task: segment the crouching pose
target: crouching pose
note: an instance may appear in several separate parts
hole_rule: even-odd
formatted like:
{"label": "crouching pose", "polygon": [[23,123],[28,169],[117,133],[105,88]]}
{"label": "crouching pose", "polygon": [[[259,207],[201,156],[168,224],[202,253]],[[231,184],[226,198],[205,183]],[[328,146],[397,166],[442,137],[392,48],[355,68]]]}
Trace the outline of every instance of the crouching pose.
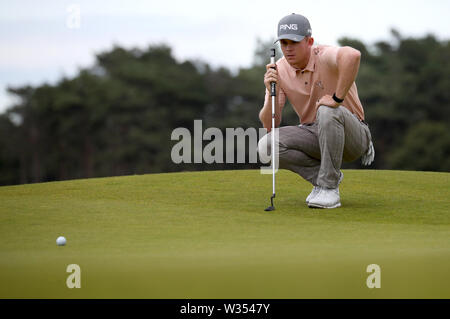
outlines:
{"label": "crouching pose", "polygon": [[340,169],[343,162],[350,162],[362,157],[363,165],[370,165],[375,156],[369,128],[364,119],[364,111],[358,96],[355,80],[358,72],[361,56],[359,51],[350,47],[337,47],[321,45],[314,45],[310,23],[303,15],[292,14],[281,19],[278,25],[278,40],[284,56],[274,64],[267,64],[264,79],[266,90],[265,104],[258,115],[263,125],[269,132],[259,141],[258,148],[266,154],[270,151],[271,138],[272,104],[270,96],[271,81],[277,83],[277,94],[275,110],[275,126],[279,127],[283,108],[287,98],[300,118],[300,126],[288,126],[278,128],[278,138],[277,143],[279,167],[293,171],[314,185],[312,191],[306,199],[307,206],[317,208],[335,208],[340,206],[339,184],[343,181],[343,174]]}

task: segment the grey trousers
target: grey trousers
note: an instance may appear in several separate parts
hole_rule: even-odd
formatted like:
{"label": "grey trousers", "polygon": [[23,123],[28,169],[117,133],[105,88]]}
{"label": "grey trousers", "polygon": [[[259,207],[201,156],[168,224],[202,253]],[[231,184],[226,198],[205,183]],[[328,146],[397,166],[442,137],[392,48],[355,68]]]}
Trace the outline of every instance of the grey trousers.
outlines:
{"label": "grey trousers", "polygon": [[[369,127],[343,106],[333,108],[323,105],[318,108],[315,123],[306,125],[279,127],[278,152],[279,168],[290,170],[298,174],[315,186],[330,188],[337,188],[338,184],[342,162],[350,162],[359,158],[368,150],[371,139]],[[259,153],[264,150],[265,154],[270,154],[271,142],[271,132],[262,137],[258,143]]]}

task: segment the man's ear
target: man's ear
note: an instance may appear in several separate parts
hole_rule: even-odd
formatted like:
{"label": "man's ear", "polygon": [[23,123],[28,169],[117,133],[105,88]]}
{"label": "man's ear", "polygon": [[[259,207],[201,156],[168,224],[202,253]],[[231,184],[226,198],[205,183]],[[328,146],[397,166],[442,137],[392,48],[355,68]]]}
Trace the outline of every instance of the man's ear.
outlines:
{"label": "man's ear", "polygon": [[308,40],[308,45],[312,46],[314,43],[314,38],[313,37],[309,37]]}

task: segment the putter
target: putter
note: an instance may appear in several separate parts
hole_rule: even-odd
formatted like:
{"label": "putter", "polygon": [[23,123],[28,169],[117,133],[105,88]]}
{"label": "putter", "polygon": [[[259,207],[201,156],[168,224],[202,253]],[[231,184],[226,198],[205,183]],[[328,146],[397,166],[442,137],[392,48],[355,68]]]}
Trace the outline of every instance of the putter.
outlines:
{"label": "putter", "polygon": [[[276,83],[272,81],[271,86],[272,109],[272,116],[271,143],[271,147],[272,163],[271,161],[272,169],[272,175],[273,193],[270,199],[271,201],[271,206],[267,207],[264,211],[271,211],[276,210],[274,206],[273,201],[275,197],[275,136],[274,132],[275,126],[275,111],[276,89]],[[271,50],[270,61],[270,63],[273,64],[275,63],[275,50],[273,47]]]}

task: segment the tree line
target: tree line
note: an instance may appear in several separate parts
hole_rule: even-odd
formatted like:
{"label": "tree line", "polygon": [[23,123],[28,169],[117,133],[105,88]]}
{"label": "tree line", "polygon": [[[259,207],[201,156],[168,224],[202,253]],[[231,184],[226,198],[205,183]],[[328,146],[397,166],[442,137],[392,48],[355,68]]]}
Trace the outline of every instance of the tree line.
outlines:
{"label": "tree line", "polygon": [[[180,126],[193,131],[194,119],[202,119],[204,127],[231,128],[260,128],[258,114],[264,100],[263,76],[273,41],[258,41],[252,65],[235,71],[223,67],[213,68],[206,62],[198,60],[177,61],[168,45],[153,45],[143,49],[136,48],[128,49],[117,46],[96,55],[95,63],[92,67],[80,69],[75,77],[61,79],[54,85],[8,87],[8,92],[18,97],[17,102],[0,115],[0,185],[16,184],[82,178],[193,170],[257,168],[258,164],[175,164],[170,159],[171,150],[176,141],[171,141],[171,131]],[[341,38],[338,44],[352,46],[362,52],[361,65],[356,83],[372,134],[377,158],[370,168],[443,171],[450,172],[450,65],[450,52],[449,41],[442,41],[431,35],[418,38],[404,38],[397,31],[391,30],[391,39],[368,45],[357,39]],[[285,106],[282,125],[298,125],[298,118],[290,106]],[[359,162],[345,164],[344,168],[359,168]]]}

